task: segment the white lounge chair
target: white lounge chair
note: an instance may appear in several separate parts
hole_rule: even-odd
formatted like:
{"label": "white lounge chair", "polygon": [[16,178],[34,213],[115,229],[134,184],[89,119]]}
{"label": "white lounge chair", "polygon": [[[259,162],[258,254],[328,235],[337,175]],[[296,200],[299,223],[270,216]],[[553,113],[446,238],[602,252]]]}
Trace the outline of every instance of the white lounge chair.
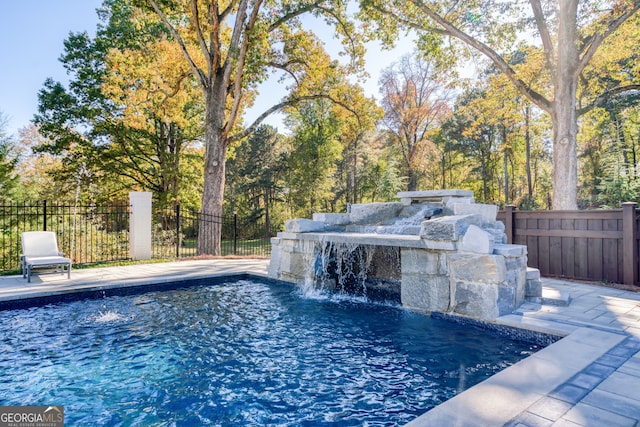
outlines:
{"label": "white lounge chair", "polygon": [[22,248],[23,252],[20,256],[21,260],[21,270],[24,278],[25,276],[28,282],[31,282],[32,267],[56,267],[56,271],[64,272],[66,265],[68,278],[70,278],[71,264],[71,259],[63,256],[64,254],[58,250],[56,234],[54,232],[40,231],[35,231],[31,232],[24,232],[21,236]]}

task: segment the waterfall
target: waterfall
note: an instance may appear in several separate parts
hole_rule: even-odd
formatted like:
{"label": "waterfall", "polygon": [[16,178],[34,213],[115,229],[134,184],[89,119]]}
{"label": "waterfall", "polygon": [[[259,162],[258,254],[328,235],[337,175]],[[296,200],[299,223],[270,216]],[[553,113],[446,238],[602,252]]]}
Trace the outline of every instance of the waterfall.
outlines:
{"label": "waterfall", "polygon": [[329,293],[335,293],[378,300],[393,301],[399,301],[400,271],[400,250],[396,247],[384,247],[358,244],[327,241],[314,242],[314,250],[304,253],[312,256],[305,256],[305,278],[299,287],[304,296],[314,298],[325,296]]}

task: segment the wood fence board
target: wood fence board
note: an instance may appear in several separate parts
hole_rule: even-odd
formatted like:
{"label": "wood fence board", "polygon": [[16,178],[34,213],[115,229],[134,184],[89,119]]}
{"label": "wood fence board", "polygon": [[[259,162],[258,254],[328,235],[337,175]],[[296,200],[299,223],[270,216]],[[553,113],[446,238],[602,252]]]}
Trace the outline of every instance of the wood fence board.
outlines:
{"label": "wood fence board", "polygon": [[[608,282],[617,283],[622,281],[622,277],[618,275],[619,271],[618,244],[618,240],[614,239],[603,239],[602,242],[603,257],[602,255],[603,271],[603,279]],[[606,219],[602,221],[603,230],[618,230],[618,221],[614,219]]]}
{"label": "wood fence board", "polygon": [[[535,266],[535,268],[539,268],[539,255],[538,238],[530,236],[524,236],[529,252],[528,258],[532,260],[530,266]],[[526,223],[527,228],[533,228],[533,227],[537,228],[537,220],[533,219],[523,219]]]}
{"label": "wood fence board", "polygon": [[[623,266],[624,258],[624,251],[623,253],[624,247],[622,238],[617,240],[618,266],[618,275],[619,279],[618,283],[623,281],[624,277],[624,264]],[[623,222],[622,218],[618,218],[617,224],[618,230],[623,230]]]}
{"label": "wood fence board", "polygon": [[[638,256],[635,261],[636,267],[636,275],[639,279],[638,280],[640,281],[640,211],[636,209],[636,227],[635,225],[636,231],[636,252]],[[640,286],[640,283],[636,283],[639,284]]]}
{"label": "wood fence board", "polygon": [[547,218],[551,217],[557,219],[616,219],[620,217],[620,210],[585,210],[583,211],[516,211],[516,216],[527,219],[534,219]]}
{"label": "wood fence board", "polygon": [[[636,209],[638,204],[624,203],[621,209],[581,211],[520,211],[514,210],[506,211],[498,218],[513,223],[512,242],[518,244],[526,244],[528,252],[528,266],[539,268],[543,275],[548,275],[596,281],[601,280],[618,283],[634,283],[640,286],[640,209]],[[635,238],[630,245],[628,229],[635,229]],[[634,214],[635,224],[628,218]],[[630,275],[630,269],[635,269]]]}
{"label": "wood fence board", "polygon": [[[636,209],[636,253],[640,255],[640,215],[638,215],[638,211]],[[636,277],[640,278],[640,259],[636,258],[635,262],[636,266]]]}
{"label": "wood fence board", "polygon": [[[534,236],[557,237],[583,237],[593,239],[622,239],[622,231],[606,230],[590,230],[586,229],[577,231],[578,230],[552,230],[530,229],[516,229],[516,234],[519,235]],[[588,221],[583,219],[579,220]]]}
{"label": "wood fence board", "polygon": [[538,248],[537,239],[536,237],[526,236],[525,239],[526,239],[525,243],[527,247],[528,253],[528,265],[535,268],[539,268]]}
{"label": "wood fence board", "polygon": [[[574,258],[574,272],[576,278],[584,278],[589,277],[587,257],[588,255],[588,240],[584,237],[576,237],[574,240],[575,253]],[[587,230],[587,219],[575,219],[574,224],[576,230]]]}
{"label": "wood fence board", "polygon": [[[555,236],[549,236],[549,271],[551,275],[559,276],[563,276],[564,274],[562,266],[563,264],[563,255],[562,238]],[[549,219],[549,227],[550,231],[555,230],[560,230],[562,226],[562,219]]]}
{"label": "wood fence board", "polygon": [[[550,256],[549,252],[550,250],[549,239],[548,235],[540,235],[538,238],[538,255],[539,269],[545,274],[550,275],[550,262],[549,264]],[[549,218],[539,218],[537,221],[537,226],[538,230],[549,230]]]}
{"label": "wood fence board", "polygon": [[[575,237],[562,237],[563,264],[562,268],[564,273],[567,277],[573,277],[575,274]],[[570,231],[574,232],[575,223],[575,219],[562,219],[562,229],[565,231]]]}
{"label": "wood fence board", "polygon": [[[596,280],[603,280],[603,264],[602,260],[603,258],[602,239],[588,239],[588,267],[589,277],[592,277]],[[596,219],[588,219],[588,230],[602,230],[602,220]]]}

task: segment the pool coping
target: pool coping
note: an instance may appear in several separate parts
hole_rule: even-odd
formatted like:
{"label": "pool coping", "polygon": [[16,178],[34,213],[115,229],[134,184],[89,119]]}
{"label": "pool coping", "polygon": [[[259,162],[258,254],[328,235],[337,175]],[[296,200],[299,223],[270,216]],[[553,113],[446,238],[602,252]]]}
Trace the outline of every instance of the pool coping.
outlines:
{"label": "pool coping", "polygon": [[[405,427],[440,426],[472,427],[481,426],[525,427],[530,426],[637,426],[640,421],[640,397],[628,392],[640,389],[640,294],[581,283],[543,278],[543,285],[562,291],[575,293],[577,297],[566,307],[546,307],[540,304],[526,303],[513,313],[497,318],[495,324],[563,337],[554,343],[459,394],[408,423]],[[618,304],[611,309],[612,315],[603,308],[609,299]]]}
{"label": "pool coping", "polygon": [[[640,389],[640,294],[626,293],[590,285],[543,279],[543,285],[570,288],[577,296],[568,307],[547,307],[534,304],[526,304],[512,314],[498,318],[494,324],[563,338],[428,411],[405,425],[412,427],[441,425],[464,426],[589,425],[579,421],[574,412],[596,410],[608,412],[589,399],[589,395],[608,387],[601,386],[608,376],[617,374],[625,364],[634,363],[631,369],[623,371],[629,389]],[[153,286],[157,289],[170,284],[212,278],[222,279],[258,277],[269,280],[267,273],[268,259],[215,259],[76,270],[72,271],[72,280],[67,280],[60,275],[34,276],[30,284],[20,276],[0,276],[0,309],[15,306],[39,305],[51,299],[63,300],[67,297],[75,299],[96,291],[110,294],[136,292]],[[616,313],[616,309],[592,319],[587,314],[594,311],[606,311],[593,306],[599,301],[613,298],[622,308],[624,301],[630,301],[629,318],[621,320],[612,314],[613,320],[606,324],[607,314]],[[628,414],[624,408],[617,412],[599,413],[607,421],[618,415],[621,420],[640,422],[640,397],[636,397],[625,403],[633,409]],[[574,401],[557,394],[586,376],[593,381],[582,388],[584,396]],[[614,356],[619,364],[606,371],[599,383],[593,380],[592,369],[604,365]],[[552,411],[548,407],[561,407]]]}
{"label": "pool coping", "polygon": [[[579,328],[567,336],[461,393],[406,424],[407,427],[428,426],[504,426],[526,411],[538,401],[550,395],[561,386],[601,358],[625,339],[624,335],[587,328]],[[585,341],[594,342],[594,345],[586,344]]]}

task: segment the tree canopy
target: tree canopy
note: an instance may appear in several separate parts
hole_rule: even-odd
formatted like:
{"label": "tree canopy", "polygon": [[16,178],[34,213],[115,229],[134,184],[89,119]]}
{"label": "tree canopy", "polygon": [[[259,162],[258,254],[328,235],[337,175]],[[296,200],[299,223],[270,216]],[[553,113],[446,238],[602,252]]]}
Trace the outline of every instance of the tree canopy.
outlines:
{"label": "tree canopy", "polygon": [[[629,27],[637,28],[636,13],[640,7],[640,2],[625,0],[604,1],[586,0],[573,0],[545,2],[531,0],[528,6],[521,2],[502,2],[491,0],[449,3],[436,0],[428,1],[417,0],[401,1],[361,0],[362,14],[376,20],[378,32],[387,40],[401,29],[414,29],[420,36],[420,46],[429,51],[443,52],[448,59],[468,49],[487,58],[530,101],[550,115],[553,126],[553,209],[575,209],[577,205],[577,147],[578,117],[604,102],[609,97],[622,92],[639,89],[640,77],[633,63],[625,64],[615,58],[603,58],[607,44],[621,41],[621,34],[625,33],[633,45],[638,46],[638,31],[627,32]],[[508,57],[518,37],[537,37],[542,59],[538,73],[541,78],[529,79],[530,72],[524,73],[509,63]],[[590,74],[613,76],[612,69],[620,70],[616,77],[607,79],[607,84],[598,86],[591,83]],[[446,45],[444,38],[451,38],[459,44]],[[545,75],[548,76],[548,85],[541,85]]]}
{"label": "tree canopy", "polygon": [[[233,212],[281,225],[290,217],[307,216],[316,211],[345,211],[349,203],[394,200],[397,191],[409,189],[470,188],[482,202],[527,208],[616,206],[619,202],[638,199],[640,150],[638,135],[639,63],[637,57],[640,18],[637,1],[624,1],[499,2],[487,0],[468,2],[361,0],[359,10],[343,0],[316,2],[230,0],[106,0],[100,12],[101,22],[93,38],[86,33],[70,33],[60,59],[71,77],[68,84],[47,80],[40,92],[36,127],[22,130],[18,139],[4,135],[4,166],[22,171],[17,180],[12,174],[10,198],[77,194],[93,201],[120,199],[130,190],[153,191],[155,204],[166,208],[179,202],[210,217]],[[378,100],[361,88],[365,41],[374,36],[389,44],[399,40],[406,31],[418,33],[417,51],[403,58],[390,58],[379,82]],[[200,227],[200,254],[218,254],[220,229]],[[284,118],[281,129],[263,125],[266,118],[277,111]],[[280,90],[277,98],[265,84],[276,81]],[[16,144],[30,147],[24,156],[16,156]],[[249,108],[256,120],[247,122]],[[330,56],[339,49],[344,57]]]}

